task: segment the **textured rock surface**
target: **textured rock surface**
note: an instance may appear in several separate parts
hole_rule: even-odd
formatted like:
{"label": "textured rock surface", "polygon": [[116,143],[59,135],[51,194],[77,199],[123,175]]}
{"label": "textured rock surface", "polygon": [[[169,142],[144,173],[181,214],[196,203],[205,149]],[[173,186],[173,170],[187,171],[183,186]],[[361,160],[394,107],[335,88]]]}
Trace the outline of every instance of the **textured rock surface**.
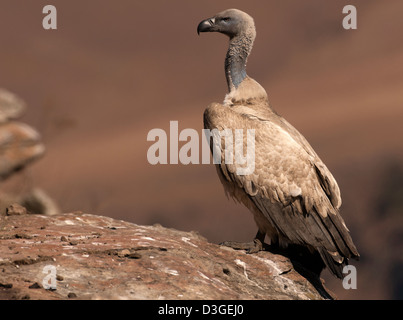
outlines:
{"label": "textured rock surface", "polygon": [[[79,213],[51,216],[17,214],[0,217],[0,299],[185,299],[321,299],[315,289],[295,271],[287,258],[266,252],[251,255],[209,243],[201,236],[193,232],[183,232],[158,226],[142,226],[109,218]],[[55,280],[56,290],[47,290],[43,287],[53,282],[44,282],[45,277]],[[54,273],[44,273],[45,266],[54,266]]]}

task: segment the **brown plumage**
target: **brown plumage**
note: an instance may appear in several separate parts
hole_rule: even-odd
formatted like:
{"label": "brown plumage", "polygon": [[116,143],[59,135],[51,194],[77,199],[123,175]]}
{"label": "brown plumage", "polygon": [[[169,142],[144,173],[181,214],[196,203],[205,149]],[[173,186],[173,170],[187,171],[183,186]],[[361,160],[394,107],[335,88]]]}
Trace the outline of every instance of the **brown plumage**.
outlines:
{"label": "brown plumage", "polygon": [[[343,276],[342,269],[348,262],[348,258],[358,258],[359,254],[351,238],[348,230],[339,212],[341,204],[340,190],[333,176],[304,137],[290,124],[275,112],[270,105],[266,92],[256,81],[246,75],[246,63],[256,35],[253,19],[244,12],[234,9],[229,9],[201,22],[198,27],[198,32],[219,32],[227,35],[230,39],[229,49],[226,57],[225,70],[229,90],[223,104],[213,103],[204,112],[204,125],[206,129],[230,130],[241,129],[255,129],[255,168],[253,173],[245,175],[236,174],[240,164],[225,164],[224,152],[221,153],[221,163],[216,165],[217,171],[227,193],[235,199],[244,204],[253,214],[259,230],[255,241],[249,248],[251,252],[261,249],[265,235],[271,244],[277,244],[281,247],[300,246],[312,254],[320,257],[324,265],[318,267],[319,274],[325,264],[339,279]],[[246,147],[246,132],[243,140]],[[220,148],[224,150],[223,140]]]}

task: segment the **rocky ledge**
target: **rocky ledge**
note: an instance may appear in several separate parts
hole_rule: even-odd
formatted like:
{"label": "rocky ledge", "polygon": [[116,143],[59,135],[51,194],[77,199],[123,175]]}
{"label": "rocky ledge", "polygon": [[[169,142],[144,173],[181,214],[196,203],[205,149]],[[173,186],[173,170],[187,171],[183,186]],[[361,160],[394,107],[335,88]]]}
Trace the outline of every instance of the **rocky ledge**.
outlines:
{"label": "rocky ledge", "polygon": [[80,212],[51,216],[25,214],[19,210],[10,210],[6,216],[0,216],[0,299],[260,299],[322,299],[315,289],[307,280],[297,273],[287,258],[267,252],[261,252],[252,255],[210,243],[206,239],[194,232],[184,232],[166,228],[159,225],[143,226],[106,217],[86,214]]}

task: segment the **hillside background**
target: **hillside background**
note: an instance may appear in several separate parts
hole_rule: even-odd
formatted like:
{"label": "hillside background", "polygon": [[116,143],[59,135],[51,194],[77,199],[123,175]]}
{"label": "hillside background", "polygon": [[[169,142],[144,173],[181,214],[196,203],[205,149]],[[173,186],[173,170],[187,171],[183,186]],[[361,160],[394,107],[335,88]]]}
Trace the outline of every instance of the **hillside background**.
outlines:
{"label": "hillside background", "polygon": [[[222,101],[227,91],[223,69],[227,40],[223,35],[213,34],[197,36],[196,27],[200,21],[226,8],[236,7],[254,16],[257,28],[257,39],[248,63],[248,73],[265,87],[276,110],[304,134],[339,182],[343,198],[342,213],[363,259],[353,263],[358,269],[358,290],[344,290],[340,282],[325,274],[327,284],[341,299],[403,299],[403,80],[402,1],[322,1],[318,0],[226,1],[146,1],[120,0],[50,1],[2,0],[0,4],[0,85],[24,98],[29,106],[23,120],[40,131],[47,148],[47,155],[23,174],[2,185],[2,189],[17,190],[33,185],[42,187],[57,201],[65,213],[77,210],[106,215],[140,224],[157,223],[182,230],[196,230],[213,242],[228,240],[249,241],[257,232],[251,215],[244,207],[226,199],[213,165],[177,165],[153,166],[147,163],[147,133],[155,127],[169,131],[169,120],[179,120],[179,130],[192,127],[201,133],[203,112],[209,103]],[[58,31],[45,31],[42,27],[42,8],[49,3],[58,9]],[[342,27],[342,8],[348,4],[356,5],[358,12],[358,30],[345,31]]]}

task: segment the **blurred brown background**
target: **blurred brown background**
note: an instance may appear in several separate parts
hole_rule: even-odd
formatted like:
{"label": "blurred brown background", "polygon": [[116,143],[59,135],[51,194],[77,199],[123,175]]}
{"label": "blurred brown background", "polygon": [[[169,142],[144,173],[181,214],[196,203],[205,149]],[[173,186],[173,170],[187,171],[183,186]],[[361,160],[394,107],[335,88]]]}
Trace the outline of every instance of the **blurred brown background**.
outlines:
{"label": "blurred brown background", "polygon": [[[344,290],[340,281],[325,274],[328,286],[342,299],[403,299],[403,141],[403,18],[403,2],[398,0],[380,1],[281,0],[264,1],[147,1],[121,0],[48,1],[2,0],[0,4],[0,86],[18,94],[29,104],[23,120],[41,131],[48,153],[19,178],[18,182],[7,182],[17,189],[29,184],[41,187],[57,200],[64,212],[79,210],[145,224],[157,223],[183,230],[196,230],[213,242],[228,240],[250,241],[256,231],[252,216],[244,207],[226,199],[213,165],[150,165],[147,161],[147,149],[152,143],[145,140],[150,129],[159,128],[169,131],[169,120],[179,120],[179,130],[192,127],[201,133],[203,112],[209,103],[222,101],[227,90],[223,68],[228,39],[218,34],[196,35],[196,27],[201,20],[227,8],[234,7],[246,11],[255,18],[258,35],[248,66],[248,73],[265,87],[274,108],[303,133],[333,173],[339,183],[343,198],[342,212],[362,257],[359,262],[352,262],[358,269],[358,290]],[[47,31],[42,28],[42,8],[49,3],[58,9],[58,31]],[[358,12],[358,30],[344,30],[342,8],[348,4],[356,5]]]}

